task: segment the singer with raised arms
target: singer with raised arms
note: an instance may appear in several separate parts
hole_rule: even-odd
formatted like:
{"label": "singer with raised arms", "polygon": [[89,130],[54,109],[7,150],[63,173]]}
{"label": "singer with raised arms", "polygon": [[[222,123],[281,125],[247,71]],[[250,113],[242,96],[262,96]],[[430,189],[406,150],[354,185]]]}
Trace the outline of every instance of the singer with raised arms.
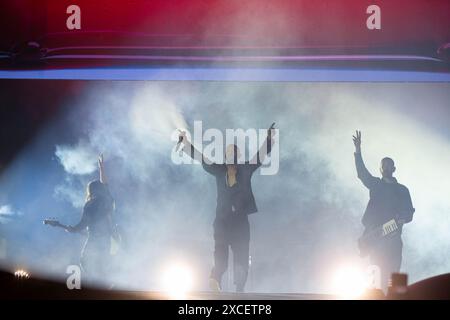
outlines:
{"label": "singer with raised arms", "polygon": [[236,144],[231,144],[227,146],[225,154],[225,163],[213,163],[204,157],[188,140],[185,132],[180,131],[179,141],[183,143],[183,151],[194,159],[200,160],[205,171],[214,176],[216,181],[217,195],[216,215],[213,226],[214,232],[214,264],[210,276],[210,288],[214,291],[221,291],[221,279],[228,266],[228,256],[230,246],[233,253],[234,269],[234,283],[236,287],[236,292],[243,292],[247,279],[249,264],[250,229],[248,215],[257,212],[257,208],[251,185],[251,179],[254,172],[260,167],[266,156],[270,154],[273,142],[274,123],[267,131],[267,138],[260,149],[251,161],[240,162],[241,152]]}

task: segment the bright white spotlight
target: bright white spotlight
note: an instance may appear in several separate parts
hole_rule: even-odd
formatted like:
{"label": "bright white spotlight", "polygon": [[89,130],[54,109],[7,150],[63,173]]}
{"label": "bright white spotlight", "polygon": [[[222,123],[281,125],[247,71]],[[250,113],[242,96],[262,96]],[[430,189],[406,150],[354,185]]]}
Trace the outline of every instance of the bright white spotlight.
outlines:
{"label": "bright white spotlight", "polygon": [[193,282],[193,278],[192,273],[190,269],[184,265],[180,264],[176,264],[169,267],[164,271],[163,278],[163,283],[164,289],[169,295],[171,297],[175,299],[184,299],[186,295],[192,288]]}
{"label": "bright white spotlight", "polygon": [[334,275],[332,282],[333,293],[344,299],[354,299],[360,297],[364,292],[367,287],[367,283],[366,274],[363,270],[357,267],[353,266],[343,266],[338,269]]}

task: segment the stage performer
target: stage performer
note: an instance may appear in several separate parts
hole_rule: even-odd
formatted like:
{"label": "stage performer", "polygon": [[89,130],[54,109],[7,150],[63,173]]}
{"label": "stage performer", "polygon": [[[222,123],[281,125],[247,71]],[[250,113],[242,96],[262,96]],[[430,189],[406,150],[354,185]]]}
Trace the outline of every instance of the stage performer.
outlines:
{"label": "stage performer", "polygon": [[111,261],[111,237],[120,244],[120,236],[117,230],[117,226],[113,221],[113,213],[115,206],[114,200],[109,191],[104,168],[103,156],[99,155],[98,163],[100,176],[99,180],[94,180],[88,183],[86,191],[86,201],[84,205],[81,219],[76,225],[72,226],[63,225],[56,221],[48,224],[60,227],[71,233],[83,233],[87,234],[87,239],[82,250],[81,255],[80,263],[83,273],[83,278],[90,282],[102,280],[107,280]]}
{"label": "stage performer", "polygon": [[361,131],[356,131],[353,140],[355,147],[355,153],[354,153],[357,176],[361,181],[369,190],[370,198],[362,219],[362,223],[365,229],[363,234],[359,241],[360,252],[362,256],[369,256],[371,264],[378,266],[380,270],[381,289],[387,289],[391,273],[400,271],[402,256],[402,249],[403,245],[401,237],[402,229],[404,224],[412,221],[415,210],[413,207],[409,191],[404,185],[398,183],[396,179],[393,175],[396,169],[394,162],[391,158],[387,157],[383,158],[380,165],[381,178],[372,176],[367,169],[363,161],[361,153]]}
{"label": "stage performer", "polygon": [[225,163],[211,163],[187,140],[185,132],[181,132],[179,141],[184,144],[183,151],[194,159],[201,160],[205,171],[214,176],[216,181],[217,195],[216,215],[213,226],[214,232],[214,264],[210,276],[210,286],[213,291],[221,291],[221,279],[228,266],[228,256],[230,246],[233,253],[234,269],[234,283],[236,287],[236,292],[244,292],[248,273],[249,259],[250,229],[248,215],[257,212],[257,208],[252,190],[251,181],[252,175],[261,165],[265,158],[271,151],[272,143],[273,125],[268,129],[267,138],[253,160],[239,163],[241,155],[239,148],[234,144],[227,145],[225,156]]}

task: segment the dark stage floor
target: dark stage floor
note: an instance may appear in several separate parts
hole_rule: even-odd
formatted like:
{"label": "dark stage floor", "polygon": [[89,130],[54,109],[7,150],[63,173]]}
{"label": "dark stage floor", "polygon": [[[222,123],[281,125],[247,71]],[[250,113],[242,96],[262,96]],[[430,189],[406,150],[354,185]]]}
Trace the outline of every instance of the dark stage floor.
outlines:
{"label": "dark stage floor", "polygon": [[[24,279],[16,277],[12,274],[7,272],[0,272],[0,299],[92,299],[101,300],[106,299],[119,300],[164,300],[168,299],[185,300],[328,300],[339,299],[341,297],[325,294],[291,293],[239,293],[223,292],[219,293],[209,292],[194,292],[184,295],[174,296],[164,292],[148,291],[135,291],[119,290],[113,289],[109,290],[93,288],[84,288],[81,290],[69,290],[64,282],[45,280],[33,278]],[[388,298],[401,299],[450,299],[450,274],[444,274],[438,276],[429,278],[415,283],[407,287],[407,292],[401,296],[393,297]],[[385,297],[378,292],[370,292],[361,297],[361,299],[385,299]]]}

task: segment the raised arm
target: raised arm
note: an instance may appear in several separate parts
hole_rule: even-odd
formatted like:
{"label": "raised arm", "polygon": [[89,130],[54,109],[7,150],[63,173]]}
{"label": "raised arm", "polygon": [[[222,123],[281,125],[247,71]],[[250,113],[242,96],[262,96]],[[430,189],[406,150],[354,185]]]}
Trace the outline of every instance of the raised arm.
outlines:
{"label": "raised arm", "polygon": [[379,180],[370,174],[370,173],[367,169],[362,158],[361,151],[361,133],[360,131],[356,131],[356,135],[353,136],[353,140],[355,147],[355,154],[354,152],[355,159],[355,163],[357,174],[358,177],[367,188],[371,189]]}
{"label": "raised arm", "polygon": [[220,165],[213,163],[210,161],[206,159],[206,162],[204,155],[193,146],[188,140],[186,136],[186,132],[182,131],[180,131],[179,138],[180,143],[184,144],[183,148],[183,152],[184,152],[193,159],[196,160],[201,161],[203,169],[211,174],[215,175],[219,173],[220,171]]}
{"label": "raised arm", "polygon": [[194,147],[189,141],[186,136],[186,132],[184,131],[180,131],[179,136],[179,143],[183,143],[183,152],[185,153],[193,159],[196,160],[203,161],[203,154]]}
{"label": "raised arm", "polygon": [[105,172],[104,165],[103,154],[100,154],[98,159],[99,175],[100,182],[104,184],[107,184],[107,180]]}
{"label": "raised arm", "polygon": [[251,165],[253,170],[255,170],[261,166],[265,159],[271,152],[272,147],[273,143],[273,139],[272,138],[274,133],[274,129],[275,123],[273,123],[269,128],[267,131],[267,137],[264,143],[250,162],[250,166]]}

